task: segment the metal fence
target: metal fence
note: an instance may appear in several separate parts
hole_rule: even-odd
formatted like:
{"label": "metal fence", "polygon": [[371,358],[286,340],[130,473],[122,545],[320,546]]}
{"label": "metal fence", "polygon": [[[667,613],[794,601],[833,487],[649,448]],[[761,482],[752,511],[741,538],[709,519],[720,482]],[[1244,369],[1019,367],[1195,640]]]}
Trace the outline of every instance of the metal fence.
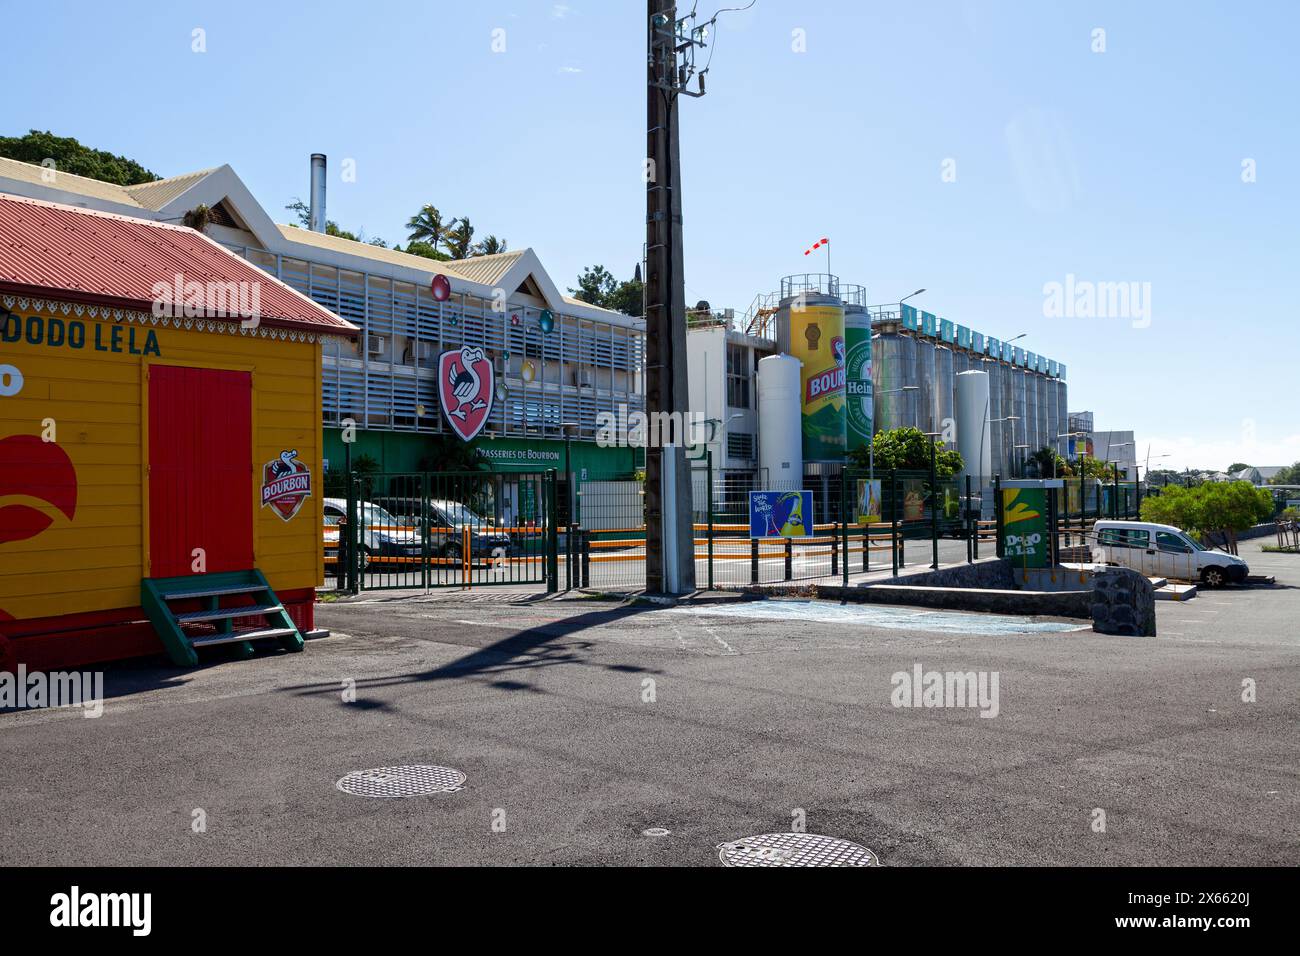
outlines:
{"label": "metal fence", "polygon": [[[348,500],[327,499],[324,544],[327,570],[343,589],[470,587],[515,584],[555,590],[577,587],[629,592],[645,587],[646,538],[643,475],[635,473],[589,476],[568,482],[554,471],[519,474],[487,472],[352,475]],[[832,474],[812,473],[795,482],[770,482],[755,475],[715,473],[707,462],[692,473],[696,587],[714,589],[803,582],[879,571],[938,566],[942,561],[975,560],[1001,549],[999,523],[968,479],[941,478],[929,471],[840,469]],[[1087,542],[1091,526],[1100,518],[1137,517],[1141,490],[1135,485],[1070,479],[1048,495],[1054,554]],[[755,492],[811,492],[810,513],[801,517],[804,534],[766,537],[751,534],[749,498]]]}

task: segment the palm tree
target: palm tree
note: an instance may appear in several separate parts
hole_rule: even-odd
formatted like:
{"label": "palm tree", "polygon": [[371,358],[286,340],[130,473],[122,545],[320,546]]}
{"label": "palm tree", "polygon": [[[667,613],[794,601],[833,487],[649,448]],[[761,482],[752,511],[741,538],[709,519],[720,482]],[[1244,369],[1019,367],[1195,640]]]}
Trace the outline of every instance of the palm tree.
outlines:
{"label": "palm tree", "polygon": [[448,252],[457,260],[468,258],[472,254],[474,229],[467,217],[462,217],[457,220],[452,220],[455,225],[448,228],[444,236]]}
{"label": "palm tree", "polygon": [[470,254],[482,256],[499,254],[507,252],[507,242],[499,238],[491,233],[480,242],[476,244]]}
{"label": "palm tree", "polygon": [[408,240],[426,242],[437,252],[439,243],[448,240],[449,224],[443,221],[440,211],[434,206],[426,203],[419,212],[408,220],[407,227],[409,231]]}

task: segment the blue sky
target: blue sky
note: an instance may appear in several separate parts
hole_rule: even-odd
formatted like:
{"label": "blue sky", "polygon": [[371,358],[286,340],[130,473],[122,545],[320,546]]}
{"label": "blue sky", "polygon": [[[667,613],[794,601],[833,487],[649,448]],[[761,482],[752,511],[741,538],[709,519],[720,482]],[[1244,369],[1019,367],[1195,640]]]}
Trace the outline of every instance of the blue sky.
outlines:
{"label": "blue sky", "polygon": [[[1135,429],[1141,460],[1149,442],[1156,464],[1223,468],[1234,460],[1276,465],[1300,459],[1295,393],[1300,131],[1294,103],[1300,72],[1292,44],[1300,23],[1296,4],[956,2],[879,3],[850,0],[758,0],[751,10],[719,19],[707,97],[682,103],[687,297],[742,310],[786,274],[809,269],[802,250],[828,235],[834,271],[883,303],[925,286],[916,305],[1003,339],[1027,331],[1026,347],[1067,363],[1072,409],[1092,409],[1100,429]],[[11,136],[36,126],[132,157],[164,176],[229,162],[276,217],[291,198],[307,196],[308,154],[325,151],[331,160],[329,215],[346,228],[404,242],[404,220],[425,201],[537,253],[562,287],[590,262],[630,276],[643,237],[644,3],[639,0],[318,3],[6,3],[6,64],[0,131]],[[1044,285],[1076,281],[1149,287],[1149,317],[1045,316]],[[344,158],[357,161],[356,183],[336,179]],[[191,52],[193,29],[206,30],[207,53]],[[491,50],[496,29],[504,30],[505,52]],[[1242,182],[1245,160],[1254,161],[1255,182]],[[1097,28],[1105,31],[1105,52],[1093,52]]]}

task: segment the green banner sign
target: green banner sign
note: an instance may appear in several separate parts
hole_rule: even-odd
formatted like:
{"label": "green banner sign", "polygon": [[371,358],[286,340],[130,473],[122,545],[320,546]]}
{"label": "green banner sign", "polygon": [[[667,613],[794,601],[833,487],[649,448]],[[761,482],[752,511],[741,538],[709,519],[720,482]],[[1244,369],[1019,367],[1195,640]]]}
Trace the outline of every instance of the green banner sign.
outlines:
{"label": "green banner sign", "polygon": [[1023,567],[1042,568],[1047,566],[1049,546],[1047,524],[1046,490],[1042,488],[1005,488],[1001,490],[1002,527],[1004,546],[1004,555],[1017,565]]}

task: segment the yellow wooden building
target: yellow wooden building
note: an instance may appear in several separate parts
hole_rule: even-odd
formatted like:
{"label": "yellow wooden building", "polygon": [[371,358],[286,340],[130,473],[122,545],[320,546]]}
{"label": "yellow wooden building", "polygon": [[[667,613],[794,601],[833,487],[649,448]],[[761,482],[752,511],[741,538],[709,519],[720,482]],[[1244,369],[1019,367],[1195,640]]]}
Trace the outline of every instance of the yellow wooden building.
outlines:
{"label": "yellow wooden building", "polygon": [[247,654],[259,640],[300,649],[302,633],[311,629],[315,587],[322,582],[321,351],[327,336],[355,336],[356,328],[193,230],[0,194],[0,668],[50,669],[166,650],[177,663],[191,663],[206,644],[228,644]]}

